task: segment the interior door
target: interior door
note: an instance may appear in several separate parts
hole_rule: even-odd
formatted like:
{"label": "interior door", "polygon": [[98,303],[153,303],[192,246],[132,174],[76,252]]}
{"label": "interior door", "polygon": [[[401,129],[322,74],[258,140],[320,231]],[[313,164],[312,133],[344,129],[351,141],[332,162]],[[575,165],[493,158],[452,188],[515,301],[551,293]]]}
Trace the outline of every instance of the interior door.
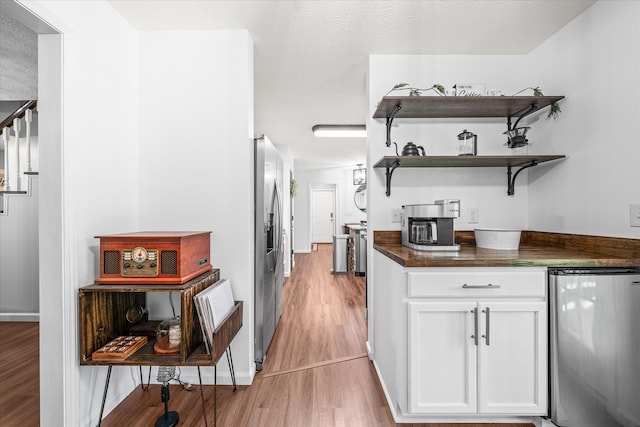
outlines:
{"label": "interior door", "polygon": [[333,235],[335,231],[335,189],[312,189],[311,196],[312,238],[311,243],[332,243]]}

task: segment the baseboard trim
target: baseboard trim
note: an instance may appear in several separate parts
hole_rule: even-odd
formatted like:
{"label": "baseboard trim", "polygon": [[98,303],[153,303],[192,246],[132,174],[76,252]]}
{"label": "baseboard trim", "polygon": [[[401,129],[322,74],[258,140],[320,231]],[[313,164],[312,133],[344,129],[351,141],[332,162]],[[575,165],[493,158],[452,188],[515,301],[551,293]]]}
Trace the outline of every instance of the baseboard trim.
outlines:
{"label": "baseboard trim", "polygon": [[39,322],[39,313],[0,313],[0,321],[26,322]]}

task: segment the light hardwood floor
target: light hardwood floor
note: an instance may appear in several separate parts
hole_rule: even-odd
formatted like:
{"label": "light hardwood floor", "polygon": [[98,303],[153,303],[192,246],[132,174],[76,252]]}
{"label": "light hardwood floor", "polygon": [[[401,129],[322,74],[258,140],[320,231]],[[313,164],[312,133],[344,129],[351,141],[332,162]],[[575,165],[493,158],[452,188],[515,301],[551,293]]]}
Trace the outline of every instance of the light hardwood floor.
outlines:
{"label": "light hardwood floor", "polygon": [[[365,278],[351,275],[331,275],[332,255],[331,244],[320,244],[316,252],[296,255],[296,267],[285,283],[283,314],[265,361],[263,370],[257,374],[252,386],[239,386],[235,393],[230,386],[218,386],[218,408],[217,427],[331,427],[335,426],[354,427],[428,426],[433,427],[454,426],[450,424],[395,424],[387,407],[382,390],[373,366],[366,356],[366,322],[364,310],[365,292]],[[138,387],[103,420],[102,427],[120,426],[135,427],[152,426],[163,413],[164,408],[160,398],[159,386],[152,386],[145,392]],[[179,426],[192,427],[205,426],[199,391],[187,391],[178,385],[172,384],[169,408],[180,414]],[[204,394],[208,417],[208,425],[212,427],[212,386],[205,386]],[[455,424],[456,427],[490,427],[498,425],[479,424]],[[501,427],[534,427],[530,424],[502,424]],[[0,412],[0,425],[4,426],[3,419]],[[38,424],[15,424],[25,426]]]}

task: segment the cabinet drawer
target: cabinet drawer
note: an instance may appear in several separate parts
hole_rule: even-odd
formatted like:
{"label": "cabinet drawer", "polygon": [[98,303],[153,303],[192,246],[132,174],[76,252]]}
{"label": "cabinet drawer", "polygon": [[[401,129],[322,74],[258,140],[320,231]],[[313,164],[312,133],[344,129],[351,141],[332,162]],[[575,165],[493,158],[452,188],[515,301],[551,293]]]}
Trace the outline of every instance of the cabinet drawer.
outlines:
{"label": "cabinet drawer", "polygon": [[470,297],[474,298],[483,297],[546,297],[546,268],[536,269],[515,267],[500,269],[432,269],[423,271],[407,272],[407,294],[409,298],[416,297]]}

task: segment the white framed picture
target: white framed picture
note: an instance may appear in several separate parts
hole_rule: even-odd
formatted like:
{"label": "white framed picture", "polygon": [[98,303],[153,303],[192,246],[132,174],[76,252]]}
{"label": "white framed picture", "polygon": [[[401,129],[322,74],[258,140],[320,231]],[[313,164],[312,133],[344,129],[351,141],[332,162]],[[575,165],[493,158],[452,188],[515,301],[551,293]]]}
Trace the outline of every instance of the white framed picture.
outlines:
{"label": "white framed picture", "polygon": [[485,85],[477,83],[462,83],[456,85],[456,96],[485,96]]}

